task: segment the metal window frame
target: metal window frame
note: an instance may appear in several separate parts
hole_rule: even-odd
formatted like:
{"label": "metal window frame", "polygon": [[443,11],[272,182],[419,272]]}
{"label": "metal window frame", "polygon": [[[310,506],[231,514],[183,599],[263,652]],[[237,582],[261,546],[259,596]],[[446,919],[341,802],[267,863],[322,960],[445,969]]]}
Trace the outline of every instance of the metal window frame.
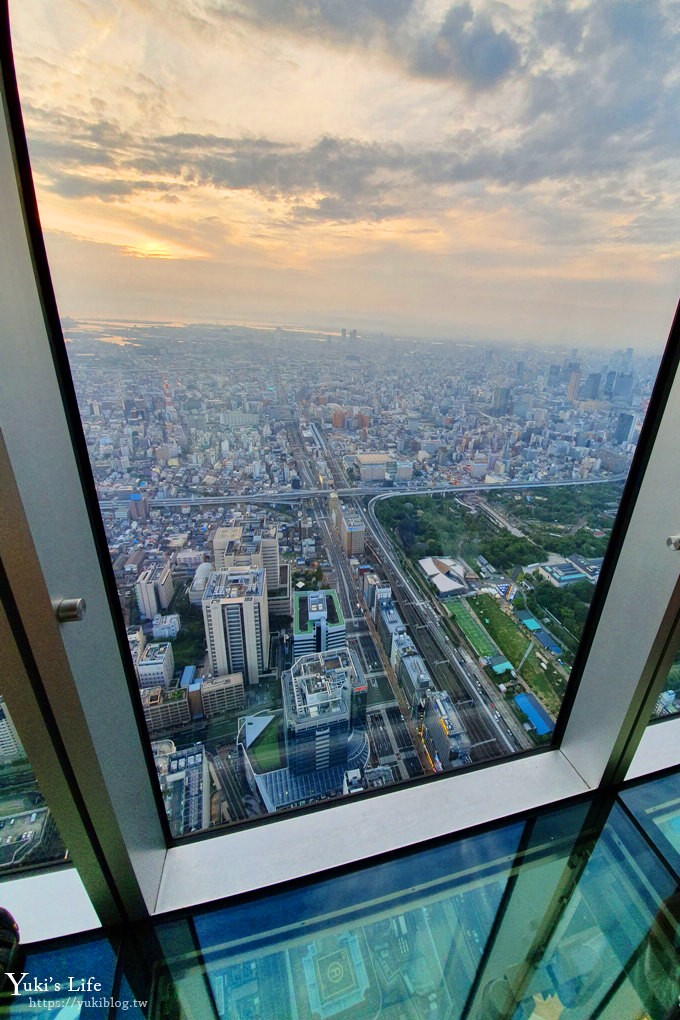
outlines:
{"label": "metal window frame", "polygon": [[[4,882],[2,901],[25,917],[22,905],[46,895],[54,908],[45,915],[28,906],[23,938],[42,938],[90,926],[95,915],[103,922],[132,919],[270,886],[339,867],[620,783],[624,779],[680,764],[680,719],[645,729],[646,720],[678,642],[680,627],[679,554],[666,548],[666,536],[680,531],[676,494],[680,489],[676,436],[680,433],[680,376],[677,372],[677,325],[661,383],[657,418],[646,427],[653,440],[626,490],[627,505],[606,593],[592,619],[590,644],[579,681],[572,688],[558,746],[542,753],[503,762],[441,780],[391,790],[378,797],[351,799],[337,806],[172,846],[138,712],[122,624],[115,611],[115,589],[79,421],[74,421],[67,365],[40,227],[13,76],[6,9],[0,27],[4,84],[0,150],[0,428],[3,450],[0,501],[4,531],[0,550],[8,580],[2,599],[13,628],[3,627],[2,661],[17,664],[6,698],[66,843],[72,848],[80,879],[63,870]],[[52,601],[75,596],[87,600],[85,620],[57,626]],[[33,656],[35,674],[31,683],[26,658]]]}

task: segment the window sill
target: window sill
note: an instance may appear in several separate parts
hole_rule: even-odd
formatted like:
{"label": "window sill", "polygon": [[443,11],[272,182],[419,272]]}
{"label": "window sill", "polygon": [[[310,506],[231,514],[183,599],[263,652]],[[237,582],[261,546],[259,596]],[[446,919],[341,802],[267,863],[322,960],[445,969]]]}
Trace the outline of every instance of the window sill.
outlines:
{"label": "window sill", "polygon": [[167,853],[155,913],[161,913],[265,888],[293,879],[299,879],[517,814],[587,792],[587,786],[560,751],[551,751],[434,782],[403,788],[378,796],[353,799],[330,809],[298,815],[172,848]]}

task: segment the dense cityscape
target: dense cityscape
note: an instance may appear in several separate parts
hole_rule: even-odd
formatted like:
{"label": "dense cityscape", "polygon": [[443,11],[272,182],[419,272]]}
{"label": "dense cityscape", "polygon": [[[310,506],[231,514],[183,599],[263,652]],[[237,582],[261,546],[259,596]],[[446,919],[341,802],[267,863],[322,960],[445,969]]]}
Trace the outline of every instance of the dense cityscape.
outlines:
{"label": "dense cityscape", "polygon": [[[360,334],[353,328],[330,334],[250,326],[131,325],[67,321],[64,326],[83,427],[107,535],[140,700],[171,829],[176,835],[374,790],[534,748],[550,741],[580,632],[570,610],[533,596],[542,589],[580,594],[585,615],[655,375],[658,359],[621,352],[514,349]],[[49,811],[37,801],[6,806],[2,824],[20,821],[4,848],[6,864],[16,864],[50,842]],[[569,488],[576,525],[552,523],[553,533],[528,529],[521,515],[551,512],[549,499]],[[21,761],[20,743],[6,713],[5,761]],[[464,539],[430,524],[437,513],[464,530]],[[676,690],[669,690],[658,711],[675,711]]]}

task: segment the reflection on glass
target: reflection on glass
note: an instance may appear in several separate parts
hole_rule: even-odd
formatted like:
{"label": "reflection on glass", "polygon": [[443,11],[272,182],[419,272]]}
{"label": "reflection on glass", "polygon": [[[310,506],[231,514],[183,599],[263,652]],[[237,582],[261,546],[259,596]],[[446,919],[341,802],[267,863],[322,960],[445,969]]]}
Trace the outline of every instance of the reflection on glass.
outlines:
{"label": "reflection on glass", "polygon": [[163,983],[183,1002],[203,972],[209,981],[205,1015],[256,1018],[432,1018],[506,1020],[553,1017],[618,1020],[665,1020],[678,997],[677,930],[679,895],[676,882],[618,805],[611,811],[586,804],[401,860],[240,907],[196,915],[182,937],[182,921],[157,931],[161,945],[187,948],[175,956]]}
{"label": "reflection on glass", "polygon": [[[75,1020],[79,1017],[103,1017],[113,1015],[108,1009],[116,999],[114,979],[116,972],[116,950],[114,942],[103,935],[66,941],[29,950],[21,969],[7,976],[0,999],[0,1016],[10,1018],[42,1017],[46,1020]],[[125,1016],[130,1020],[140,1020],[145,1014],[128,1006],[126,1001]],[[128,1005],[132,1007],[132,995]]]}
{"label": "reflection on glass", "polygon": [[680,713],[680,652],[679,650],[669,671],[663,690],[660,694],[652,714],[654,718],[662,718],[674,715]]}
{"label": "reflection on glass", "polygon": [[4,698],[0,694],[0,875],[39,865],[64,861],[67,853],[57,831],[51,812],[41,793]]}
{"label": "reflection on glass", "polygon": [[[678,960],[679,881],[663,860],[664,844],[653,847],[621,804],[583,802],[556,811],[299,886],[124,930],[121,938],[65,940],[49,950],[29,950],[25,966],[27,987],[35,980],[52,982],[43,997],[54,1014],[66,1005],[63,989],[77,983],[69,1017],[107,1008],[110,1020],[141,1015],[161,1020],[501,1020],[672,1020],[680,991]],[[28,992],[11,999],[10,1016],[28,1014]],[[667,787],[653,792],[664,825],[668,808],[659,801],[673,792]],[[677,817],[678,777],[674,778]]]}
{"label": "reflection on glass", "polygon": [[636,785],[622,792],[621,799],[633,816],[638,825],[642,827],[680,878],[680,774],[676,773],[648,783]]}

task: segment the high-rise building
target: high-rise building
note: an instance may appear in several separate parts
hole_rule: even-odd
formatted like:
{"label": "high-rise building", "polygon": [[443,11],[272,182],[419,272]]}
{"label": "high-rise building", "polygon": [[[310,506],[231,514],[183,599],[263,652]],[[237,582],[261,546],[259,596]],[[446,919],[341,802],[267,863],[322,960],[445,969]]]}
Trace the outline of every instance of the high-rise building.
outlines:
{"label": "high-rise building", "polygon": [[248,568],[244,570],[234,568],[212,573],[205,588],[202,605],[210,668],[214,676],[241,672],[250,684],[257,684],[260,676],[268,668],[269,648],[268,604],[264,568]]}
{"label": "high-rise building", "polygon": [[363,554],[365,541],[365,524],[361,515],[348,509],[343,509],[340,519],[340,535],[343,548],[346,554],[350,556]]}
{"label": "high-rise building", "polygon": [[361,580],[362,590],[366,604],[369,610],[372,610],[375,620],[375,610],[376,602],[382,600],[391,599],[392,593],[391,587],[387,582],[382,580],[374,573],[367,573],[362,575]]}
{"label": "high-rise building", "polygon": [[219,571],[234,568],[258,567],[266,570],[266,584],[268,595],[278,590],[282,587],[278,532],[275,525],[269,525],[264,516],[253,515],[226,526],[217,527],[212,539],[212,546],[215,569]]}
{"label": "high-rise building", "polygon": [[279,540],[275,528],[272,534],[262,534],[260,541],[261,566],[266,570],[266,583],[268,595],[280,588],[281,582],[281,577],[279,551]]}
{"label": "high-rise building", "polygon": [[338,649],[344,647],[346,640],[345,622],[337,592],[331,589],[315,591],[299,591],[294,594],[293,635],[293,653],[295,657],[309,653]]}
{"label": "high-rise building", "polygon": [[582,385],[580,393],[580,397],[585,400],[597,400],[599,395],[602,377],[601,373],[589,373]]}
{"label": "high-rise building", "polygon": [[136,596],[139,610],[143,618],[152,619],[158,614],[160,609],[165,609],[170,605],[174,592],[174,585],[169,564],[156,564],[141,573],[135,585]]}
{"label": "high-rise building", "polygon": [[282,679],[285,742],[289,769],[296,776],[335,767],[345,768],[348,760],[349,738],[352,730],[365,724],[366,712],[366,680],[356,657],[346,647],[337,651],[306,655],[296,660],[291,670],[284,673]]}
{"label": "high-rise building", "polygon": [[212,789],[208,759],[204,746],[199,743],[178,751],[173,742],[166,739],[152,742],[152,749],[163,799],[171,831],[176,836],[197,831],[205,826],[210,816],[210,794]]}
{"label": "high-rise building", "polygon": [[384,651],[394,666],[396,659],[396,649],[395,640],[406,632],[405,626],[391,599],[382,599],[376,602],[375,611],[376,628]]}
{"label": "high-rise building", "polygon": [[634,377],[632,373],[618,373],[613,389],[612,398],[615,402],[628,404],[632,401],[634,385]]}
{"label": "high-rise building", "polygon": [[398,656],[396,674],[401,687],[411,707],[414,708],[423,701],[427,693],[432,687],[432,679],[425,663],[413,644],[411,639],[407,638]]}
{"label": "high-rise building", "polygon": [[567,400],[572,401],[576,399],[578,392],[581,379],[581,372],[576,370],[571,372],[568,381],[566,394]]}
{"label": "high-rise building", "polygon": [[506,386],[501,387],[495,387],[493,395],[492,408],[493,413],[497,415],[504,415],[508,413],[511,405],[511,400],[512,396],[511,389]]}
{"label": "high-rise building", "polygon": [[621,444],[629,443],[636,424],[636,417],[632,414],[625,412],[621,412],[618,416],[617,424],[614,435],[614,443]]}

